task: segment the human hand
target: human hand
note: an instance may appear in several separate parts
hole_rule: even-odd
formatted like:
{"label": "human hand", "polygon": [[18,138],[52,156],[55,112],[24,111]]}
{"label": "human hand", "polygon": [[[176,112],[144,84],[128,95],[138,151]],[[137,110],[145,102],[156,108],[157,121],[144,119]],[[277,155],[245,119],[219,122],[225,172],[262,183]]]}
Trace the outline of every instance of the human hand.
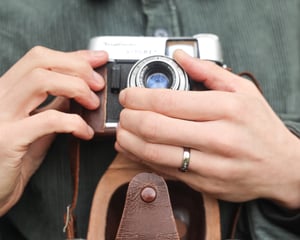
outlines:
{"label": "human hand", "polygon": [[[177,51],[174,56],[175,60],[182,66],[191,78],[202,83],[211,90],[198,92],[192,91],[176,91],[164,89],[126,89],[120,93],[120,102],[125,108],[121,113],[117,136],[116,149],[136,161],[141,161],[161,173],[183,181],[198,191],[209,193],[220,199],[240,202],[258,198],[266,198],[290,208],[300,208],[300,202],[300,140],[290,132],[276,115],[253,83],[229,72],[213,63],[190,57],[182,51]],[[191,148],[191,157],[188,172],[184,173],[177,170],[182,165],[183,147]]]}
{"label": "human hand", "polygon": [[[77,137],[88,140],[93,137],[93,131],[79,115],[67,113],[69,104],[68,98],[72,98],[88,109],[93,109],[99,106],[99,100],[93,91],[101,90],[104,86],[104,79],[92,69],[103,64],[109,59],[105,52],[80,51],[68,53],[55,51],[41,47],[34,47],[0,78],[0,163],[0,217],[13,206],[20,197],[29,179],[40,165],[56,133],[71,133]],[[47,98],[49,94],[57,96],[55,100],[44,108],[37,110],[38,106]]]}

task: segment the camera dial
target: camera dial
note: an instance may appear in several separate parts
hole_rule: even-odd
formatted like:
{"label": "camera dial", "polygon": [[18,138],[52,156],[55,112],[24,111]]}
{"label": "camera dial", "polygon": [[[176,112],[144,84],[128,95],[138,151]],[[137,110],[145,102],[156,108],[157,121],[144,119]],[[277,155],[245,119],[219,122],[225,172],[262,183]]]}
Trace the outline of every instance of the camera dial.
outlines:
{"label": "camera dial", "polygon": [[136,62],[131,69],[128,76],[127,87],[134,87],[157,88],[164,88],[176,90],[189,90],[189,84],[188,77],[185,71],[172,59],[168,57],[164,56],[157,55],[153,56],[147,57]]}

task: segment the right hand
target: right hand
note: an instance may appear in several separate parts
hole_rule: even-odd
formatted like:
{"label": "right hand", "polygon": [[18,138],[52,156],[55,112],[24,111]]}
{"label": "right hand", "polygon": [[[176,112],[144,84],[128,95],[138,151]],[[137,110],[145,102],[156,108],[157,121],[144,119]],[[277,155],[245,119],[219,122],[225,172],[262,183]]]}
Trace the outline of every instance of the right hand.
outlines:
{"label": "right hand", "polygon": [[[287,208],[300,209],[300,176],[298,172],[300,168],[300,141],[283,123],[278,117],[253,83],[224,69],[216,64],[191,57],[182,51],[175,51],[174,58],[193,80],[201,82],[211,91],[175,91],[168,89],[127,88],[120,93],[119,98],[124,108],[120,115],[117,136],[116,149],[133,160],[145,163],[157,172],[185,182],[197,191],[208,193],[219,199],[236,202],[242,202],[260,198],[269,199]],[[177,169],[182,166],[183,156],[183,146],[191,149],[191,159],[188,173],[184,174]]]}
{"label": "right hand", "polygon": [[[106,63],[108,59],[107,53],[100,51],[80,51],[67,53],[55,51],[42,47],[34,47],[0,78],[0,179],[0,216],[6,213],[18,200],[22,194],[27,182],[40,165],[56,133],[70,133],[79,138],[87,140],[93,137],[94,132],[79,115],[67,113],[70,98],[74,99],[83,106],[89,109],[96,109],[99,105],[99,100],[93,91],[100,91],[104,86],[104,79],[92,69]],[[37,110],[38,106],[47,98],[49,94],[57,96],[55,100],[43,109]]]}

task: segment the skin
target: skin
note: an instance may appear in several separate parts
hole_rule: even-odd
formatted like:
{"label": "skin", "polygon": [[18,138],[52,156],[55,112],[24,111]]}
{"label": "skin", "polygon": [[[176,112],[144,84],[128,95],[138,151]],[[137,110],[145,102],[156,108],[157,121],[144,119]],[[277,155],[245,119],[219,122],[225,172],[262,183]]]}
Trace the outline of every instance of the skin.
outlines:
{"label": "skin", "polygon": [[[94,109],[99,106],[99,100],[93,91],[100,91],[104,85],[104,79],[92,69],[103,64],[109,59],[107,53],[103,52],[81,51],[66,53],[55,51],[41,47],[34,47],[0,78],[0,134],[0,174],[1,178],[0,185],[0,216],[7,212],[19,199],[29,179],[40,165],[56,133],[70,133],[79,138],[88,140],[93,137],[94,132],[80,116],[73,114],[67,113],[69,105],[68,99],[74,99],[83,106],[89,109]],[[47,98],[48,94],[58,96],[55,100],[44,108],[36,110],[38,106]]]}
{"label": "skin", "polygon": [[[175,59],[194,80],[201,82],[211,90],[198,92],[194,91],[176,91],[165,89],[124,89],[120,95],[120,101],[125,109],[121,112],[115,148],[133,160],[142,162],[160,173],[185,182],[196,190],[211,194],[217,198],[230,201],[240,202],[258,198],[265,198],[292,209],[300,208],[300,140],[288,130],[272,109],[253,83],[222,68],[213,63],[190,57],[182,51],[176,51],[174,55]],[[188,172],[184,173],[177,171],[182,162],[183,146],[191,148],[191,158]]]}
{"label": "skin", "polygon": [[[120,93],[120,101],[125,108],[121,115],[117,136],[116,149],[136,161],[141,161],[164,175],[184,181],[196,190],[209,193],[220,199],[235,201],[244,201],[257,198],[268,198],[284,206],[295,209],[300,207],[300,178],[298,173],[300,154],[299,140],[285,127],[253,84],[211,63],[192,58],[180,51],[173,56],[192,78],[203,83],[211,90],[200,92],[183,92],[166,90],[136,89],[127,89]],[[94,131],[77,115],[68,113],[70,99],[74,99],[89,110],[99,107],[99,100],[92,91],[100,91],[104,86],[103,78],[92,70],[96,67],[105,64],[109,58],[106,52],[79,51],[68,53],[59,52],[41,47],[36,47],[31,50],[0,78],[0,150],[0,216],[6,213],[19,199],[32,174],[38,169],[56,133],[70,133],[79,138],[88,140],[93,137]],[[191,161],[188,173],[182,173],[177,170],[182,161],[182,145],[191,148]],[[48,94],[58,97],[43,109],[36,108],[47,98]]]}

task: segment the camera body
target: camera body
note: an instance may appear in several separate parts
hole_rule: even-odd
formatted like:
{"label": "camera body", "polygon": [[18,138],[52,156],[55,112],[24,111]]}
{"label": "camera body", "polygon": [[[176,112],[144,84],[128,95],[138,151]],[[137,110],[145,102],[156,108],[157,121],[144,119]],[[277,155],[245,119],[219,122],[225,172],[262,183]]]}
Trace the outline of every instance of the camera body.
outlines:
{"label": "camera body", "polygon": [[198,91],[206,89],[203,85],[194,81],[188,77],[184,70],[171,58],[175,50],[181,49],[190,55],[205,60],[209,60],[223,66],[223,59],[221,45],[218,36],[211,34],[198,34],[192,37],[155,37],[115,36],[103,36],[95,37],[90,40],[89,49],[94,50],[104,50],[108,52],[109,56],[109,60],[107,64],[95,70],[104,77],[106,84],[104,89],[96,94],[100,97],[101,106],[97,109],[92,111],[84,109],[81,109],[79,113],[83,118],[94,130],[97,135],[110,135],[115,132],[119,119],[119,115],[122,108],[118,100],[120,91],[125,88],[130,87],[165,88],[169,88],[175,90],[194,90]]}

